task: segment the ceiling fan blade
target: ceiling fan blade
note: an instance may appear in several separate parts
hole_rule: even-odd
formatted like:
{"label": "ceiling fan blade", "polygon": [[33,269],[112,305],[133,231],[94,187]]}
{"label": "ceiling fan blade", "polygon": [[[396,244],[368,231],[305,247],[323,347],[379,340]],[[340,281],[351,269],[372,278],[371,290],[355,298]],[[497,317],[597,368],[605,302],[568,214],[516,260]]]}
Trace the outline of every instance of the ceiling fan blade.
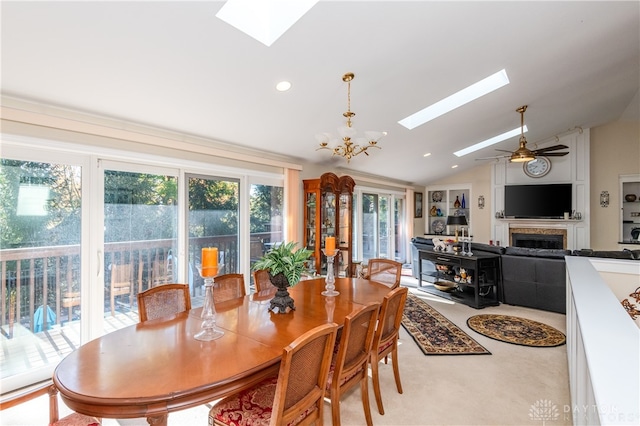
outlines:
{"label": "ceiling fan blade", "polygon": [[555,145],[549,147],[532,150],[535,153],[537,153],[541,154],[546,152],[559,150],[562,149],[568,149],[568,146],[564,145]]}
{"label": "ceiling fan blade", "polygon": [[542,156],[551,157],[560,157],[569,154],[569,152],[550,152],[546,153],[541,153],[543,154],[538,153],[538,155]]}
{"label": "ceiling fan blade", "polygon": [[499,149],[495,149],[496,151],[503,152],[511,153],[514,151]]}
{"label": "ceiling fan blade", "polygon": [[501,159],[510,157],[510,155],[503,155],[505,156],[501,156],[485,157],[477,158],[475,159],[476,161],[481,160],[499,160]]}

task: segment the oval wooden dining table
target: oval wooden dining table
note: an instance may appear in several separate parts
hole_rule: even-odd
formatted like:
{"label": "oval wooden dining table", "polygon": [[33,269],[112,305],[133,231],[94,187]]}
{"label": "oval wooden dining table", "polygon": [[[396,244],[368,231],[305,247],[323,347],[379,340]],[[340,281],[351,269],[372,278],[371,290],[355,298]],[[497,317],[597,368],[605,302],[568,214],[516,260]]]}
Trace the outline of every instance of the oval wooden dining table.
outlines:
{"label": "oval wooden dining table", "polygon": [[146,418],[149,425],[166,425],[169,413],[203,404],[246,388],[277,372],[284,347],[307,331],[319,325],[332,322],[343,326],[345,316],[357,308],[372,302],[381,303],[389,288],[376,282],[357,278],[336,278],[336,290],[341,293],[333,298],[320,295],[326,285],[323,277],[301,282],[288,290],[295,301],[295,310],[282,315],[268,311],[270,299],[274,296],[274,289],[217,304],[216,324],[225,332],[218,340],[205,342],[194,339],[194,335],[201,330],[200,307],[191,311],[133,325],[113,332],[85,344],[62,360],[54,371],[53,380],[67,406],[79,413],[105,418]]}

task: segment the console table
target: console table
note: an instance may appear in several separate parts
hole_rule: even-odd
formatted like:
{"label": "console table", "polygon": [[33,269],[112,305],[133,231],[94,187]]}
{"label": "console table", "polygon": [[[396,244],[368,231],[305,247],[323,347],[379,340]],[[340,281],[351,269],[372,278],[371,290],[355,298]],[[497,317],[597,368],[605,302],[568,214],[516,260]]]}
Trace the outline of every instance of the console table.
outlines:
{"label": "console table", "polygon": [[[441,292],[451,296],[455,300],[477,309],[483,308],[487,306],[497,306],[500,302],[500,256],[496,254],[485,253],[472,255],[472,256],[432,250],[418,250],[419,257],[418,278],[419,287],[422,287],[423,276],[422,267],[422,260],[427,260],[435,264],[435,272],[430,272],[426,274],[435,278],[436,282],[444,282],[457,285],[456,289],[450,292]],[[468,281],[460,279],[459,283],[455,281],[454,277],[459,275],[461,268],[465,270],[467,275],[471,277]]]}

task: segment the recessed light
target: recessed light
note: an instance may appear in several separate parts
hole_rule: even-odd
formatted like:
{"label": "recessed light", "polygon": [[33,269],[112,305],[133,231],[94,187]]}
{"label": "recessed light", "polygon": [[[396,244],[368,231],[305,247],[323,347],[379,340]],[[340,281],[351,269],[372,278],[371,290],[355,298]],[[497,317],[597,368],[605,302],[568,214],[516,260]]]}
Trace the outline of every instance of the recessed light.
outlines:
{"label": "recessed light", "polygon": [[291,83],[288,81],[282,81],[276,84],[276,90],[280,91],[281,92],[288,91],[291,87]]}
{"label": "recessed light", "polygon": [[456,165],[454,165],[450,168],[454,169],[458,167],[457,163]]}
{"label": "recessed light", "polygon": [[430,151],[429,153],[425,153],[423,156],[423,157],[427,157],[431,156],[431,155]]}
{"label": "recessed light", "polygon": [[456,93],[433,104],[397,122],[410,130],[449,112],[459,107],[510,83],[505,70],[502,70],[461,90]]}
{"label": "recessed light", "polygon": [[521,130],[524,134],[529,130],[525,124],[522,129],[519,127],[512,130],[493,137],[458,151],[454,152],[454,155],[460,157],[476,151],[483,148],[490,146],[502,141],[521,134]]}

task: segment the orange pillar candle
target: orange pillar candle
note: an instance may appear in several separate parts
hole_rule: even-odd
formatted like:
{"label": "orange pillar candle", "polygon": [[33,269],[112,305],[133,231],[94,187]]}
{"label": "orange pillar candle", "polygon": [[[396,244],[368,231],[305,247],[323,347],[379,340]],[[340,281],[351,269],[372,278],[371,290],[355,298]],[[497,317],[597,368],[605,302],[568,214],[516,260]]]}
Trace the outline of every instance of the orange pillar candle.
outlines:
{"label": "orange pillar candle", "polygon": [[218,248],[214,247],[203,247],[202,250],[202,277],[211,277],[216,275],[218,270]]}
{"label": "orange pillar candle", "polygon": [[328,255],[332,255],[335,250],[335,237],[331,236],[327,236],[325,240],[325,251],[326,251]]}

